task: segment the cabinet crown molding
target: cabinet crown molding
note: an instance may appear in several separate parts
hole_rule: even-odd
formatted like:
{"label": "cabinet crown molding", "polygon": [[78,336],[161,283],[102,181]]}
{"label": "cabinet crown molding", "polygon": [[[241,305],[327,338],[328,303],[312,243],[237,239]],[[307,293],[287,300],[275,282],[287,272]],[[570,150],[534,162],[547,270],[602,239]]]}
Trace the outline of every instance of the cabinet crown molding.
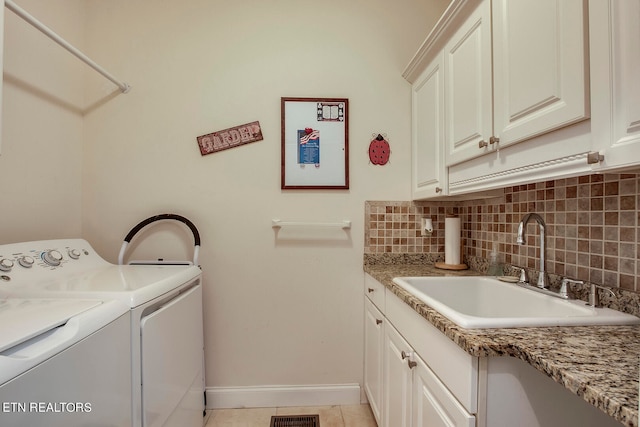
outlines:
{"label": "cabinet crown molding", "polygon": [[477,6],[478,1],[460,0],[453,0],[439,19],[418,50],[403,71],[402,76],[408,81],[413,84],[424,68],[429,61],[430,55],[437,54],[442,40],[447,39],[442,35],[449,29],[455,27],[455,23],[462,19],[464,14],[463,11],[475,8],[465,8],[465,5],[470,4]]}

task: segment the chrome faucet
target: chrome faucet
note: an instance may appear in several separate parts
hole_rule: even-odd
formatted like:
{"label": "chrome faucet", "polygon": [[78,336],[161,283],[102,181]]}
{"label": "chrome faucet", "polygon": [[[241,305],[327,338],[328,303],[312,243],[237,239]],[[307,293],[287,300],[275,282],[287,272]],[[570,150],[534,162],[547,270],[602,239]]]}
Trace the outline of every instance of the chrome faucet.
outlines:
{"label": "chrome faucet", "polygon": [[521,245],[525,245],[525,232],[527,224],[531,219],[535,219],[539,223],[540,237],[540,273],[538,277],[537,286],[539,288],[545,289],[549,287],[549,280],[546,272],[545,263],[545,231],[546,225],[542,217],[535,213],[528,213],[523,217],[521,222],[519,223],[516,242]]}

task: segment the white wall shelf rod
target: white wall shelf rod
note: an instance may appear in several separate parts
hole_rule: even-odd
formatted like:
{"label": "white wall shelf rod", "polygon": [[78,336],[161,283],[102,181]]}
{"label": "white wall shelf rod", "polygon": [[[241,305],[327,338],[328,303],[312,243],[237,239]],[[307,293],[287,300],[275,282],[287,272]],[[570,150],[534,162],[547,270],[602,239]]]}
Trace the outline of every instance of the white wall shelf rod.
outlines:
{"label": "white wall shelf rod", "polygon": [[293,227],[325,227],[334,228],[351,229],[351,220],[345,220],[337,222],[305,222],[287,221],[283,221],[279,219],[272,219],[272,228]]}
{"label": "white wall shelf rod", "polygon": [[69,43],[48,27],[43,24],[11,0],[4,0],[4,5],[10,10],[27,22],[50,38],[99,73],[119,87],[122,93],[127,93],[132,88],[128,84],[119,80],[110,73],[96,63],[75,47]]}

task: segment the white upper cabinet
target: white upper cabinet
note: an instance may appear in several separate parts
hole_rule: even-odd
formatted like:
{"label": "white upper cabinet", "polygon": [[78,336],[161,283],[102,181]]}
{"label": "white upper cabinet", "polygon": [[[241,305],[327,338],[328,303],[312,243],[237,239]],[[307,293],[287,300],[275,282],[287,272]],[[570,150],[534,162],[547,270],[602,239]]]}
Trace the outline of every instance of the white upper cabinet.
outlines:
{"label": "white upper cabinet", "polygon": [[[413,199],[422,199],[450,195],[459,196],[549,179],[558,179],[592,172],[591,97],[589,37],[589,19],[593,19],[593,13],[588,13],[587,0],[453,0],[402,75],[413,85]],[[629,122],[638,124],[639,110],[626,105],[625,112],[633,116]],[[620,48],[638,49],[637,33]],[[623,90],[630,105],[639,97]],[[442,109],[444,129],[439,126],[438,108]],[[622,86],[630,84],[633,71],[629,71]],[[623,65],[630,70],[639,68],[636,62]],[[631,25],[638,15],[625,16]],[[443,86],[443,94],[435,90]]]}
{"label": "white upper cabinet", "polygon": [[444,155],[444,97],[443,54],[439,53],[413,84],[412,103],[412,194],[414,199],[428,198],[446,194],[447,184],[447,176]]}
{"label": "white upper cabinet", "polygon": [[504,147],[585,119],[589,117],[589,90],[586,30],[586,6],[583,0],[492,0],[493,32],[494,125],[494,132],[500,139],[500,146]]}
{"label": "white upper cabinet", "polygon": [[482,1],[447,43],[444,50],[445,58],[445,96],[446,112],[445,117],[446,129],[447,165],[455,164],[465,160],[485,154],[489,149],[488,142],[493,133],[492,112],[491,22],[491,1]]}
{"label": "white upper cabinet", "polygon": [[586,9],[583,0],[520,0],[516,2],[507,0],[485,0],[479,4],[446,44],[445,50],[446,90],[447,165],[451,166],[585,119],[589,117],[588,84],[585,26]]}
{"label": "white upper cabinet", "polygon": [[640,81],[639,77],[640,63],[640,0],[591,0],[589,4],[590,10],[590,29],[593,115],[592,124],[593,148],[602,156],[602,160],[593,164],[594,170],[602,170],[631,167],[637,167],[640,162]]}

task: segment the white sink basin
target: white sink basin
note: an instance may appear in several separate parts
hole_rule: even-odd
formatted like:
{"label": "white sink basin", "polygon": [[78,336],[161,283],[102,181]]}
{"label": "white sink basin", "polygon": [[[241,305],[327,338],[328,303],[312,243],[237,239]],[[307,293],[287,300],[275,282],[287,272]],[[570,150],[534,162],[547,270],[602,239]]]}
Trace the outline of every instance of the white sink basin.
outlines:
{"label": "white sink basin", "polygon": [[562,299],[528,290],[512,283],[505,283],[493,277],[473,276],[463,277],[397,277],[392,281],[458,325],[464,328],[499,328],[549,326],[612,325],[640,324],[640,318],[608,308],[593,308],[585,305],[584,301]]}

